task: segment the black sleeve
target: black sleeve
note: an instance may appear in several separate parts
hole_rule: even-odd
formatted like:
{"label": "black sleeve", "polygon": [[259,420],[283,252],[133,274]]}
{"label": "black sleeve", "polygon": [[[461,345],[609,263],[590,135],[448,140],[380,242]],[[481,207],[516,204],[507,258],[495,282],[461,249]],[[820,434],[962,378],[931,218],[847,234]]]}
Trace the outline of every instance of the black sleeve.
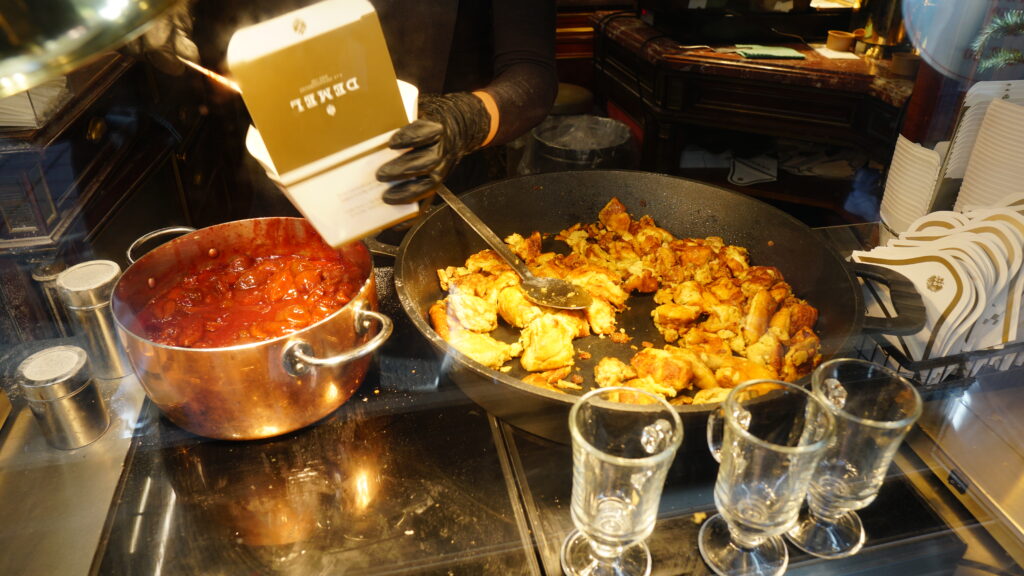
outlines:
{"label": "black sleeve", "polygon": [[555,63],[555,21],[556,9],[554,0],[494,0],[493,10],[494,48],[494,77],[485,90],[495,98],[499,110],[500,118],[499,129],[491,145],[508,142],[532,128],[548,115],[556,97],[558,81]]}

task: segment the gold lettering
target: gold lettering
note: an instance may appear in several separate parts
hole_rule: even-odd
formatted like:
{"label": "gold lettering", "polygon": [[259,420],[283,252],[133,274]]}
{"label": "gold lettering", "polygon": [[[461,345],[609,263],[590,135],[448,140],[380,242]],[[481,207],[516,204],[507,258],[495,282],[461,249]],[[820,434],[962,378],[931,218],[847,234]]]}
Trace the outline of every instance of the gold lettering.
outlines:
{"label": "gold lettering", "polygon": [[290,107],[293,111],[301,113],[344,95],[360,88],[358,78],[353,77],[343,81],[338,82],[325,88],[316,89],[314,93],[302,94],[300,98],[294,99],[289,102]]}

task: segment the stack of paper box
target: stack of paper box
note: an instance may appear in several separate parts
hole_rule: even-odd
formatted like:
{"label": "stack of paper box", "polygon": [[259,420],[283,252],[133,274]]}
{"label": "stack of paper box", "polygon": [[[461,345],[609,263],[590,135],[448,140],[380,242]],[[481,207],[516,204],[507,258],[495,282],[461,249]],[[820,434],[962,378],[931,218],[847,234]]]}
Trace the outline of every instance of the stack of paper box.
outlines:
{"label": "stack of paper box", "polygon": [[[376,168],[399,153],[386,147],[389,136],[416,115],[406,109],[378,18],[370,3],[363,0],[327,0],[237,31],[228,46],[228,62],[255,125],[246,144],[301,213],[307,218],[329,244],[336,246],[360,238],[417,214],[416,204],[393,206],[382,203],[381,195],[386,186],[375,179]],[[415,89],[407,86],[407,99],[415,103]]]}

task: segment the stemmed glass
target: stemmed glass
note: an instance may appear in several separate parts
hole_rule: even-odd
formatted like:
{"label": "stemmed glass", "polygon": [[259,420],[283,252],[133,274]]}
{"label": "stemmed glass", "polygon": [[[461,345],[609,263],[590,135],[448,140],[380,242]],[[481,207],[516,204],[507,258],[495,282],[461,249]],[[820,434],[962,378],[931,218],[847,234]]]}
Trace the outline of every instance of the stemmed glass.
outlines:
{"label": "stemmed glass", "polygon": [[922,399],[911,382],[883,366],[859,359],[837,359],[821,364],[812,375],[813,392],[825,400],[836,419],[836,441],[828,449],[818,465],[808,491],[807,506],[799,521],[786,535],[791,543],[811,555],[823,558],[839,558],[856,554],[864,544],[866,534],[855,510],[864,508],[874,500],[884,480],[886,472],[899,445],[922,412]]}
{"label": "stemmed glass", "polygon": [[723,576],[780,576],[788,567],[788,553],[782,535],[796,522],[813,470],[834,434],[834,418],[823,401],[804,388],[790,383],[772,380],[752,380],[735,387],[708,420],[708,444],[720,466],[714,489],[714,497],[718,513],[703,523],[698,537],[699,549],[707,565],[717,574]]}
{"label": "stemmed glass", "polygon": [[582,396],[571,409],[569,419],[573,456],[573,482],[571,504],[571,516],[576,529],[567,536],[561,551],[561,565],[567,575],[648,575],[651,568],[651,556],[644,540],[653,532],[665,478],[684,434],[678,412],[659,395],[625,387],[597,388]]}

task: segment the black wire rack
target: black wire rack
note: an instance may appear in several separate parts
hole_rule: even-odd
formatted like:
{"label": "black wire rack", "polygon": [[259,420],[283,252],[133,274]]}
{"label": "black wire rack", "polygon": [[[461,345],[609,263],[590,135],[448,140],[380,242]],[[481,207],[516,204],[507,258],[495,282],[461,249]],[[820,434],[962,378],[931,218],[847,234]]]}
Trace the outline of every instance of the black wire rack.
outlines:
{"label": "black wire rack", "polygon": [[960,391],[972,385],[980,374],[999,371],[1005,371],[1018,367],[1024,366],[1024,340],[981,350],[961,353],[953,355],[916,361],[911,359],[882,335],[863,335],[855,348],[859,357],[888,367],[914,382],[922,395],[930,396]]}

